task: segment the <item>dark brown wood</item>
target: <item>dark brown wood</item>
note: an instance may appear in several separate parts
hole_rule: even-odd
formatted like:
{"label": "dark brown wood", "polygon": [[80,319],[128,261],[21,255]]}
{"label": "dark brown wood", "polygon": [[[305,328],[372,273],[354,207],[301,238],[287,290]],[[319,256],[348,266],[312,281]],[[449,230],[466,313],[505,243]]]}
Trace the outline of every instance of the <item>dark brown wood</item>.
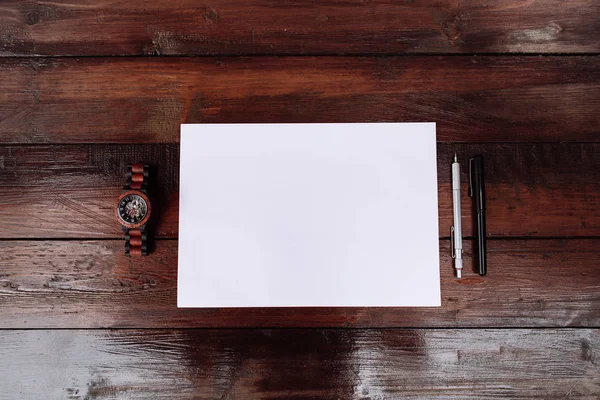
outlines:
{"label": "dark brown wood", "polygon": [[[170,1],[3,1],[0,5],[0,397],[13,398],[299,399],[484,398],[599,398],[600,386],[597,356],[600,341],[600,279],[600,2],[595,0],[545,1],[352,0],[308,2],[260,0]],[[389,121],[437,121],[442,308],[344,308],[176,309],[177,240],[158,240],[156,251],[144,259],[127,257],[114,210],[129,162],[154,164],[153,206],[158,237],[177,238],[178,212],[179,123],[298,122],[384,122]],[[455,280],[447,237],[451,223],[450,158],[456,152],[464,166],[468,156],[483,152],[487,170],[489,275],[481,278],[473,270],[470,239],[465,241],[466,277]],[[463,196],[464,234],[471,235],[471,202]],[[82,56],[198,55],[218,57],[83,57]],[[293,329],[180,329],[193,328],[286,328]],[[359,327],[372,329],[325,329],[321,327]],[[129,330],[88,328],[167,328]]]}
{"label": "dark brown wood", "polygon": [[446,142],[573,141],[600,141],[600,56],[568,57],[443,57],[412,56],[392,58],[286,57],[226,58],[222,59],[170,58],[0,59],[0,143],[133,143],[178,142],[180,123],[289,122],[340,122],[433,121],[438,123],[438,140]]}
{"label": "dark brown wood", "polygon": [[403,398],[458,399],[556,399],[569,398],[596,399],[600,391],[600,366],[597,355],[600,349],[600,332],[591,329],[423,330],[292,330],[165,330],[57,331],[0,331],[2,373],[0,379],[5,398],[37,398],[41,392],[46,398],[93,399],[115,398],[144,399],[398,399]]}
{"label": "dark brown wood", "polygon": [[440,242],[442,307],[436,308],[277,308],[239,309],[176,309],[177,276],[177,240],[158,241],[155,252],[141,260],[123,255],[123,241],[0,241],[0,328],[90,328],[111,327],[168,328],[203,327],[528,327],[600,327],[600,239],[571,240],[488,240],[488,275],[480,278],[474,271],[470,241],[465,241],[465,267],[463,280],[454,279],[448,239]]}
{"label": "dark brown wood", "polygon": [[[156,181],[151,185],[153,212],[158,237],[176,237],[178,233],[179,145],[59,145],[55,146],[12,146],[0,147],[0,238],[122,238],[122,232],[115,216],[116,203],[122,187],[127,166],[131,161],[140,160],[153,165]],[[450,183],[450,165],[453,155],[457,153],[462,164],[463,194],[462,198],[464,235],[472,235],[472,201],[467,195],[467,160],[471,155],[484,154],[486,162],[486,187],[488,199],[488,234],[492,237],[600,236],[600,144],[522,144],[438,144],[439,205],[440,237],[448,237],[452,220],[452,203]]]}
{"label": "dark brown wood", "polygon": [[446,0],[390,1],[330,0],[316,2],[241,0],[216,0],[206,4],[191,0],[151,1],[136,0],[124,2],[100,1],[70,2],[62,0],[50,2],[26,2],[15,0],[4,0],[0,12],[0,55],[204,55],[299,54],[462,53],[516,52],[523,53],[567,53],[600,51],[600,34],[597,17],[600,13],[600,4],[593,0],[547,0],[542,2],[515,0],[496,2],[475,1],[461,2]]}
{"label": "dark brown wood", "polygon": [[178,220],[179,145],[102,145],[62,146],[0,146],[0,238],[30,237],[35,238],[84,238],[99,237],[122,238],[123,234],[116,215],[117,201],[125,182],[128,165],[137,160],[153,165],[149,175],[150,195],[152,202],[152,222],[156,226],[155,233],[159,236],[177,236]]}

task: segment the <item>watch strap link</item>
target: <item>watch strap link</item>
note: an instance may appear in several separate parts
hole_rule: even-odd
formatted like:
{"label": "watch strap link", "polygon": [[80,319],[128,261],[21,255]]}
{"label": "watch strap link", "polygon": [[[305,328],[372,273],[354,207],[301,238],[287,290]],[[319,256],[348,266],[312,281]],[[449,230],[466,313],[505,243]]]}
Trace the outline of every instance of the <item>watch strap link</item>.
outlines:
{"label": "watch strap link", "polygon": [[[124,229],[126,237],[125,250],[125,255],[136,256],[143,256],[148,255],[148,239],[144,227],[140,228],[134,229]],[[128,165],[127,172],[127,182],[123,189],[124,190],[139,190],[145,193],[147,193],[149,172],[149,165],[138,163]]]}
{"label": "watch strap link", "polygon": [[136,163],[128,166],[127,173],[127,183],[124,188],[124,190],[140,190],[146,192],[148,185],[149,165],[145,165],[140,163]]}
{"label": "watch strap link", "polygon": [[144,256],[148,255],[148,245],[147,234],[143,230],[137,229],[128,229],[126,233],[125,254],[132,256]]}

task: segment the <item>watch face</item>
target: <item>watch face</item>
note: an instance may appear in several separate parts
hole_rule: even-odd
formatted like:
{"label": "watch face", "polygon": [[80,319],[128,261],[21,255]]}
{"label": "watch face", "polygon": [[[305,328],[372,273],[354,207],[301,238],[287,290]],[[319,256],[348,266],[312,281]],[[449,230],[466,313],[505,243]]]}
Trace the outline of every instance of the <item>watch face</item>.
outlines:
{"label": "watch face", "polygon": [[138,224],[147,216],[148,212],[148,204],[144,198],[137,194],[128,194],[121,199],[118,205],[118,209],[117,211],[118,215],[122,221],[128,224]]}

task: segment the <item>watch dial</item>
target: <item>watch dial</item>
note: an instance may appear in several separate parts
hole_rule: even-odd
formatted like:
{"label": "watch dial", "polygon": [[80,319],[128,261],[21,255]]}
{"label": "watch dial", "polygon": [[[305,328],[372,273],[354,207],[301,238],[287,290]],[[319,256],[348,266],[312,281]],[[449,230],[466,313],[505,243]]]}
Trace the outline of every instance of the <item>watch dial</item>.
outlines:
{"label": "watch dial", "polygon": [[144,219],[148,212],[148,206],[145,200],[141,196],[134,194],[125,196],[119,203],[118,206],[118,214],[121,219],[125,222],[129,224],[136,224]]}

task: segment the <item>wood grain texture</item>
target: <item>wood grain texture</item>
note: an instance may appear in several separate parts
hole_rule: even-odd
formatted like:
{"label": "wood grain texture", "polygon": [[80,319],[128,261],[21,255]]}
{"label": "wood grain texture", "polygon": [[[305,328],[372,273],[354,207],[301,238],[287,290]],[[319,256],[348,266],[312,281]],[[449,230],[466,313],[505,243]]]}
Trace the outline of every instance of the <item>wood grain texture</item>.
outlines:
{"label": "wood grain texture", "polygon": [[591,329],[425,330],[155,330],[71,331],[0,331],[0,340],[3,350],[0,354],[0,383],[4,398],[38,398],[42,392],[47,398],[90,399],[374,399],[412,399],[425,397],[429,399],[556,399],[561,398],[596,399],[600,391],[600,365],[597,360],[600,347],[600,332]]}
{"label": "wood grain texture", "polygon": [[600,56],[568,57],[441,57],[412,56],[391,58],[288,57],[280,58],[265,57],[208,59],[204,58],[116,58],[0,59],[0,143],[173,143],[179,141],[179,123],[372,122],[435,121],[438,125],[438,140],[444,142],[577,141],[600,142]]}
{"label": "wood grain texture", "polygon": [[[164,237],[178,237],[178,225],[179,145],[57,145],[53,146],[0,146],[0,238],[122,238],[122,233],[114,215],[117,198],[125,181],[125,171],[129,163],[138,161],[153,165],[155,180],[151,185],[154,215],[156,219],[156,235]],[[488,236],[496,237],[600,236],[600,144],[438,144],[439,207],[440,237],[448,237],[452,223],[452,206],[450,172],[450,163],[454,154],[458,154],[462,167],[462,187],[463,233],[468,236],[472,234],[472,201],[467,195],[467,158],[476,154],[483,154],[486,161],[486,186],[488,201]]]}
{"label": "wood grain texture", "polygon": [[[463,399],[599,398],[600,369],[597,357],[600,340],[600,98],[600,1],[592,0],[559,1],[327,0],[316,2],[246,0],[96,1],[0,1],[0,399],[168,399],[341,399]],[[442,308],[326,308],[176,309],[177,240],[158,240],[155,253],[141,260],[126,257],[113,209],[129,163],[139,161],[155,165],[154,199],[157,233],[162,239],[178,237],[179,123],[437,121]],[[449,162],[456,151],[464,166],[468,156],[483,152],[487,165],[489,275],[481,278],[473,272],[470,240],[465,241],[465,278],[455,280],[447,237],[452,218]],[[471,201],[463,195],[463,227],[471,235]],[[162,55],[211,57],[145,57]]]}
{"label": "wood grain texture", "polygon": [[600,4],[595,0],[545,1],[514,0],[498,2],[477,1],[461,2],[446,0],[389,1],[327,0],[318,2],[241,0],[216,0],[206,4],[191,0],[113,2],[108,0],[71,2],[63,0],[49,2],[4,0],[0,9],[0,55],[226,55],[279,54],[483,53],[495,52],[554,53],[600,52],[600,33],[597,16],[600,12]]}
{"label": "wood grain texture", "polygon": [[470,241],[465,241],[465,267],[463,279],[457,280],[454,276],[448,240],[440,240],[442,307],[427,308],[292,308],[176,309],[177,271],[177,240],[158,241],[156,251],[142,260],[123,255],[123,241],[0,241],[0,328],[103,328],[112,327],[162,328],[211,327],[560,327],[600,327],[600,240],[596,239],[565,240],[488,240],[488,275],[480,278],[474,271]]}

